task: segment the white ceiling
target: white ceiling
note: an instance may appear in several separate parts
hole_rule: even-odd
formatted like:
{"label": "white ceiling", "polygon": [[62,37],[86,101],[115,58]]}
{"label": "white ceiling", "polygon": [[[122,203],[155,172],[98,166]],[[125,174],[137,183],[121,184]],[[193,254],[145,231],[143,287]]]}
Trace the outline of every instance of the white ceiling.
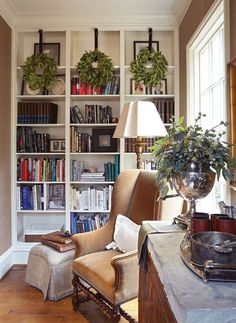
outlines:
{"label": "white ceiling", "polygon": [[85,17],[90,17],[90,25],[93,20],[96,24],[98,21],[98,17],[105,19],[108,23],[113,21],[116,24],[124,25],[122,24],[132,23],[133,17],[143,17],[143,19],[153,17],[160,17],[160,24],[167,24],[167,20],[171,25],[178,24],[182,17],[191,0],[89,0],[17,0],[0,0],[0,10],[1,14],[9,19],[13,25],[20,25],[24,20],[24,25],[28,20],[32,24],[34,20],[36,24],[40,21],[44,21],[45,18],[49,17],[53,18],[54,22],[67,21],[68,24],[70,20],[72,25],[79,20],[84,23],[86,21]]}

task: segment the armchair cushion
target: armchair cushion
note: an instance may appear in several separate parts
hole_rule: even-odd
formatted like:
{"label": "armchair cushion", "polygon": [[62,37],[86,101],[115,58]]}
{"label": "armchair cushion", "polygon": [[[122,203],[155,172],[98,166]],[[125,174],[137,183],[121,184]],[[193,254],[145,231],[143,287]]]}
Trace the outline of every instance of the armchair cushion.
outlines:
{"label": "armchair cushion", "polygon": [[[118,305],[124,302],[132,299],[137,296],[138,277],[138,273],[137,269],[138,265],[138,258],[136,252],[121,253],[120,251],[114,249],[92,253],[75,259],[73,263],[73,272],[78,273],[81,278],[104,296],[109,301],[113,304]],[[126,282],[128,278],[129,283],[127,286]]]}
{"label": "armchair cushion", "polygon": [[117,247],[120,251],[124,252],[127,252],[135,250],[137,250],[138,244],[138,235],[140,227],[140,225],[138,225],[125,216],[120,214],[118,214],[116,220],[114,234],[113,238],[114,240],[113,242],[106,246],[107,249],[111,248],[116,249]]}
{"label": "armchair cushion", "polygon": [[111,250],[101,251],[82,256],[74,260],[73,265],[73,270],[75,273],[79,273],[79,276],[90,285],[94,287],[97,291],[101,292],[108,300],[113,301],[114,295],[113,289],[115,284],[115,272],[113,266],[111,265],[111,261],[114,256],[121,254],[121,252],[117,250]]}

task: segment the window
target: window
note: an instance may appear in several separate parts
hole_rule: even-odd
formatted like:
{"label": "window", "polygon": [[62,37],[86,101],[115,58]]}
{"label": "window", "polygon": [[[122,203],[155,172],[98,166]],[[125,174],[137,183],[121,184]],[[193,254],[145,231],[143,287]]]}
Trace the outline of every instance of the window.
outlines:
{"label": "window", "polygon": [[[223,1],[218,1],[208,16],[203,22],[198,31],[187,48],[188,62],[188,80],[189,86],[188,91],[188,116],[187,123],[193,123],[199,111],[207,115],[201,119],[201,127],[209,129],[219,123],[223,120],[227,120],[226,99],[226,84],[225,61],[224,20],[224,12]],[[216,182],[212,192],[205,198],[197,202],[197,211],[206,211],[210,213],[219,212],[218,202],[223,200],[228,203],[227,196],[229,196],[227,183],[223,178]]]}

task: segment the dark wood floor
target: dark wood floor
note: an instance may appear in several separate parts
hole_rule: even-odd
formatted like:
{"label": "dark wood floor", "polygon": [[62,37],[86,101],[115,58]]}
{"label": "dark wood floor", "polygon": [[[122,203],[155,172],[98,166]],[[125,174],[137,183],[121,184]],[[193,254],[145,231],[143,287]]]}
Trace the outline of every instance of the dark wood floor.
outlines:
{"label": "dark wood floor", "polygon": [[[111,322],[92,301],[81,304],[80,311],[76,312],[73,311],[71,303],[71,297],[69,296],[57,302],[47,300],[43,302],[43,294],[37,289],[30,286],[24,282],[25,272],[26,266],[14,266],[0,282],[0,323],[57,323],[66,322],[71,323],[75,322],[80,323],[90,322],[95,323],[100,323]],[[136,319],[138,318],[138,304],[137,299],[124,305],[123,308]],[[120,323],[128,322],[125,319],[121,318]]]}

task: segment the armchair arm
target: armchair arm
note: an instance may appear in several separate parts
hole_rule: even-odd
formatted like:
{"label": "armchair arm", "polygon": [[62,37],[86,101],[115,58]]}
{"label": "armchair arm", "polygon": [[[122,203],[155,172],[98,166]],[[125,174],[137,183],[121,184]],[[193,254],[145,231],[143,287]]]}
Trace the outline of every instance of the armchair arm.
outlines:
{"label": "armchair arm", "polygon": [[121,303],[123,298],[127,300],[135,298],[138,294],[138,282],[139,272],[138,259],[137,250],[118,255],[112,258],[111,263],[114,268],[115,272],[115,280],[114,291],[119,297]]}
{"label": "armchair arm", "polygon": [[71,237],[75,245],[76,250],[75,251],[75,257],[83,256],[83,255],[95,252],[104,250],[106,245],[112,242],[113,231],[114,227],[114,222],[112,221],[108,221],[106,225],[99,229],[94,231],[82,233],[75,234]]}

